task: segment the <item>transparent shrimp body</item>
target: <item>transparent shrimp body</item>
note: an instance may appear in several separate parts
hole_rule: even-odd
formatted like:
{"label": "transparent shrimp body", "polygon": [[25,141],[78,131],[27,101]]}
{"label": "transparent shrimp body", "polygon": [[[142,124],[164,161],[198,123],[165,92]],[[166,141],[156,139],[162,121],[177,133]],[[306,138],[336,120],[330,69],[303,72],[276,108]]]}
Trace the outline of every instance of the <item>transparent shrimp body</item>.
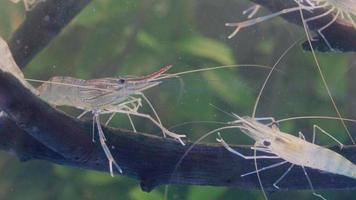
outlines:
{"label": "transparent shrimp body", "polygon": [[[93,127],[97,126],[100,143],[109,161],[110,172],[113,176],[113,169],[112,165],[114,165],[121,174],[122,170],[115,161],[110,151],[110,149],[106,144],[106,139],[99,118],[101,114],[111,114],[111,115],[106,123],[106,126],[116,113],[126,114],[128,117],[135,132],[136,130],[130,116],[132,115],[148,119],[160,128],[165,136],[167,135],[176,139],[184,146],[184,143],[182,139],[186,135],[181,135],[171,132],[163,126],[159,118],[152,105],[142,92],[161,83],[155,80],[168,70],[172,66],[167,66],[147,76],[139,77],[125,76],[117,78],[105,78],[88,80],[78,79],[71,77],[54,77],[42,84],[38,89],[40,93],[39,97],[50,104],[57,106],[69,106],[84,110],[83,114],[78,117],[80,117],[89,112],[93,112]],[[139,113],[138,109],[142,106],[141,99],[142,98],[149,104],[155,115],[156,119],[147,114]]]}
{"label": "transparent shrimp body", "polygon": [[[235,121],[228,123],[231,125],[225,129],[238,128],[244,133],[255,141],[255,145],[250,149],[266,153],[269,155],[253,156],[245,156],[233,149],[224,141],[220,135],[217,139],[228,151],[246,159],[283,159],[284,161],[270,165],[242,175],[240,176],[245,176],[256,173],[288,163],[292,163],[288,169],[273,185],[277,188],[279,188],[277,185],[295,165],[301,166],[312,190],[314,195],[324,199],[326,199],[319,194],[315,193],[312,183],[305,169],[305,167],[316,169],[335,174],[346,176],[350,178],[356,179],[356,165],[341,155],[331,150],[315,144],[314,145],[316,129],[325,134],[335,141],[342,147],[343,145],[335,138],[317,125],[314,125],[313,139],[312,143],[305,140],[304,135],[300,132],[298,137],[280,131],[274,123],[274,118],[267,118],[273,120],[270,126],[261,123],[250,117],[241,117],[235,114],[233,115],[239,118]],[[226,128],[221,128],[218,130],[222,130]],[[216,132],[217,131],[212,131],[209,133]],[[266,121],[266,118],[261,119]]]}
{"label": "transparent shrimp body", "polygon": [[[336,174],[347,176],[356,179],[356,165],[351,162],[339,154],[326,148],[320,146],[309,142],[302,138],[291,135],[283,132],[274,126],[272,127],[267,126],[249,117],[243,117],[241,124],[242,126],[241,131],[256,141],[256,146],[272,153],[289,162],[300,166],[304,166]],[[315,155],[319,155],[316,159]]]}

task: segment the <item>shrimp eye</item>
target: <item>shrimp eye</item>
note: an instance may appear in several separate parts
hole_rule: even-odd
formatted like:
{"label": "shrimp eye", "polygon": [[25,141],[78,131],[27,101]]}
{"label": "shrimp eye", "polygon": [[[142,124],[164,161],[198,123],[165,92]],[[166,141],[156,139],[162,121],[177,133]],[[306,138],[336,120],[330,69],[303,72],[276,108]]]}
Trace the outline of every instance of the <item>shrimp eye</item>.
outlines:
{"label": "shrimp eye", "polygon": [[269,141],[263,141],[263,145],[266,146],[270,146],[271,144],[271,142]]}
{"label": "shrimp eye", "polygon": [[124,84],[126,82],[125,79],[119,79],[118,82],[120,84]]}

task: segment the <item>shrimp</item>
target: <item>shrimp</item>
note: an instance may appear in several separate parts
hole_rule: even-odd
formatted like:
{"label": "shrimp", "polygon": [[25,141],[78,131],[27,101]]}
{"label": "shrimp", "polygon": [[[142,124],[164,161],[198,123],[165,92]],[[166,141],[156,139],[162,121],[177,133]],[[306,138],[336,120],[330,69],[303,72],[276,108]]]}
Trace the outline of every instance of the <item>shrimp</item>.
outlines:
{"label": "shrimp", "polygon": [[[253,174],[259,174],[259,172],[289,163],[292,164],[284,174],[274,182],[273,186],[277,189],[279,189],[278,183],[282,180],[295,165],[299,165],[303,168],[308,167],[356,179],[356,165],[339,154],[326,148],[315,144],[316,132],[319,131],[326,135],[339,144],[341,149],[345,146],[329,133],[317,125],[313,124],[313,133],[312,142],[306,141],[303,133],[299,132],[299,138],[279,130],[278,126],[280,123],[294,120],[311,119],[334,120],[341,120],[339,117],[329,116],[300,116],[292,117],[276,120],[271,117],[258,118],[246,117],[241,117],[234,113],[229,113],[213,106],[223,112],[233,116],[236,120],[228,122],[210,121],[199,121],[187,122],[174,126],[176,127],[187,124],[205,123],[214,124],[220,124],[227,125],[210,131],[204,134],[191,144],[177,162],[172,171],[170,180],[173,179],[180,165],[191,151],[206,138],[211,135],[218,133],[216,140],[222,144],[228,151],[241,157],[248,160],[267,159],[284,159],[284,161],[250,172],[241,175],[241,177],[247,176]],[[252,156],[248,156],[244,155],[230,147],[222,138],[220,132],[229,129],[239,129],[248,136],[255,140],[255,144],[251,148],[252,150],[267,153],[266,155]],[[303,170],[309,185],[315,194],[314,188],[307,172]],[[165,186],[165,200],[167,198],[169,191],[168,185]],[[355,119],[342,118],[345,121],[356,123]],[[257,121],[265,121],[267,120],[272,121],[266,125]],[[318,155],[318,160],[315,160],[315,155]],[[263,191],[266,200],[268,198]],[[259,177],[260,185],[261,181]]]}
{"label": "shrimp", "polygon": [[5,40],[1,37],[0,38],[0,68],[2,71],[7,72],[11,74],[17,78],[21,83],[33,93],[37,95],[40,93],[31,85],[25,80],[24,75],[16,63],[13,57],[9,47]]}
{"label": "shrimp", "polygon": [[[227,123],[232,126],[223,127],[216,129],[205,134],[195,141],[186,151],[181,157],[175,166],[172,173],[171,178],[172,179],[177,170],[179,166],[183,161],[184,159],[195,146],[197,144],[201,141],[208,136],[221,130],[228,129],[233,129],[240,128],[243,126],[234,124],[238,122],[237,120],[233,123]],[[298,41],[296,41],[287,48],[283,53],[277,60],[271,69],[263,84],[261,89],[256,100],[253,108],[251,120],[254,119],[259,101],[262,93],[270,77],[277,66],[286,55],[291,48],[295,46]],[[280,122],[291,120],[308,118],[306,119],[331,119],[335,120],[356,122],[356,120],[354,120],[338,117],[313,116],[308,116],[304,117],[296,117],[275,121]],[[259,177],[257,162],[255,162],[256,172],[262,191],[266,199],[267,199],[262,183]],[[262,157],[256,157],[259,158],[271,158],[269,159],[277,158],[281,158],[281,156],[273,155],[267,155]],[[314,127],[314,131],[319,130],[326,134],[326,131],[322,130],[319,126],[315,125]],[[225,122],[211,122],[211,121],[207,123],[221,124]],[[253,159],[257,156],[247,157],[245,156],[246,159]],[[168,193],[168,186],[166,186],[165,197]],[[332,138],[336,139],[329,134],[327,135]],[[342,146],[344,146],[340,142],[336,141]],[[304,166],[310,167],[308,164]],[[289,134],[283,134],[284,136]],[[321,147],[326,151],[325,148]],[[259,149],[253,149],[256,150],[261,150]],[[271,119],[270,117],[266,119]],[[194,123],[193,121],[189,123]],[[267,128],[272,129],[267,126]],[[261,133],[262,137],[264,135]],[[297,137],[291,136],[293,138]],[[281,165],[285,163],[279,164]],[[281,178],[279,181],[283,179]],[[300,140],[299,138],[296,139]],[[287,161],[284,162],[287,163]]]}
{"label": "shrimp", "polygon": [[[153,80],[171,68],[171,66],[166,66],[158,71],[146,76],[140,77],[130,77],[108,78],[86,80],[78,79],[71,77],[52,77],[49,81],[42,84],[38,89],[40,94],[39,97],[45,101],[55,106],[69,106],[84,110],[84,112],[77,118],[81,117],[88,112],[92,112],[93,116],[93,127],[97,126],[100,143],[109,161],[110,174],[113,176],[113,170],[112,165],[114,164],[117,170],[122,174],[122,170],[116,162],[111,154],[109,149],[106,143],[106,139],[100,123],[100,114],[111,114],[110,119],[106,122],[106,126],[116,113],[120,113],[127,114],[135,132],[136,130],[129,115],[133,115],[146,118],[150,120],[162,130],[164,136],[168,135],[178,140],[183,146],[184,144],[182,138],[186,135],[178,135],[164,128],[156,112],[151,104],[142,92],[157,85],[161,82]],[[149,105],[152,109],[157,119],[157,120],[148,115],[137,112],[138,108],[142,106],[141,99],[133,96],[136,95],[141,96]],[[94,131],[93,133],[93,142],[94,140]]]}
{"label": "shrimp", "polygon": [[[31,11],[37,4],[41,2],[45,2],[47,0],[23,0],[25,6],[25,10],[27,11]],[[18,3],[22,0],[9,0],[14,3]]]}
{"label": "shrimp", "polygon": [[[252,172],[241,175],[242,177],[252,174],[258,173],[287,163],[291,163],[290,167],[273,184],[275,188],[279,189],[278,184],[288,173],[295,165],[301,166],[306,177],[309,185],[314,195],[320,197],[321,199],[325,199],[323,196],[315,192],[314,188],[305,168],[306,167],[344,176],[351,178],[356,179],[356,165],[339,154],[331,150],[315,144],[315,134],[317,129],[338,143],[342,149],[343,144],[330,134],[315,124],[313,127],[313,137],[312,142],[306,141],[304,135],[299,131],[299,137],[294,136],[284,132],[280,131],[273,118],[264,118],[256,119],[249,117],[241,117],[233,113],[237,120],[230,122],[228,126],[211,131],[209,134],[225,129],[230,129],[237,128],[256,142],[251,149],[269,154],[268,155],[258,156],[246,156],[231,148],[222,138],[218,132],[219,137],[217,139],[226,149],[232,153],[245,159],[283,159],[284,161],[267,166]],[[256,120],[270,120],[273,122],[268,125],[264,125]],[[319,155],[316,158],[315,155]]]}
{"label": "shrimp", "polygon": [[[271,14],[265,16],[249,19],[256,13],[258,9],[253,9],[247,20],[242,22],[232,23],[226,23],[225,26],[231,27],[235,27],[235,30],[227,37],[230,38],[234,37],[241,29],[266,21],[277,16],[289,13],[304,10],[312,13],[316,11],[322,10],[321,14],[317,14],[313,16],[306,19],[302,18],[303,23],[308,23],[316,20],[326,16],[330,14],[333,14],[331,21],[317,29],[317,32],[325,42],[331,51],[336,51],[331,45],[326,38],[322,32],[332,24],[339,18],[345,19],[349,23],[356,29],[356,24],[354,19],[353,19],[356,15],[356,0],[293,0],[297,4],[295,7],[287,8]],[[251,9],[248,9],[243,12],[245,13],[251,11]]]}
{"label": "shrimp", "polygon": [[[38,89],[40,94],[39,97],[50,104],[56,106],[69,106],[84,110],[82,114],[77,117],[80,118],[90,111],[93,115],[93,132],[96,124],[101,145],[109,161],[110,172],[113,177],[112,165],[114,165],[121,174],[121,169],[112,156],[109,149],[105,143],[106,139],[100,123],[100,114],[112,114],[104,125],[107,125],[116,113],[126,114],[134,131],[137,131],[130,116],[132,115],[145,118],[149,120],[161,129],[165,138],[167,135],[177,140],[183,145],[185,145],[182,139],[187,136],[177,134],[170,131],[164,127],[158,115],[153,106],[143,92],[148,89],[159,85],[163,80],[185,74],[213,70],[217,69],[238,67],[245,66],[265,68],[269,66],[245,64],[247,65],[230,65],[199,69],[175,73],[176,74],[163,74],[171,68],[171,65],[162,68],[156,72],[146,76],[141,77],[125,76],[114,78],[106,78],[87,80],[79,79],[71,77],[54,77],[47,81],[41,81],[33,79],[25,79],[28,81],[44,83]],[[156,119],[147,114],[140,113],[138,110],[142,105],[142,99],[149,105]],[[94,140],[94,131],[93,133],[93,142]]]}

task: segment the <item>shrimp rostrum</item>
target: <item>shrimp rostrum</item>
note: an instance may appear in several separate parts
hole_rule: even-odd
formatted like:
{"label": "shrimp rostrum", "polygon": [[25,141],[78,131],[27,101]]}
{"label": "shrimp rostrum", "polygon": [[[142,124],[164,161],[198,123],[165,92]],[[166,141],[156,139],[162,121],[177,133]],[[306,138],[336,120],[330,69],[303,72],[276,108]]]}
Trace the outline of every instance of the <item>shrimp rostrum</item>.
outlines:
{"label": "shrimp rostrum", "polygon": [[[88,112],[92,112],[93,116],[93,142],[94,140],[94,129],[96,124],[100,143],[109,161],[110,174],[113,175],[112,165],[114,164],[118,171],[121,173],[122,171],[110,152],[109,148],[106,144],[106,139],[100,123],[100,114],[111,114],[111,115],[106,123],[106,126],[116,113],[126,114],[130,120],[133,130],[136,131],[135,127],[130,116],[132,115],[145,118],[149,120],[159,127],[162,131],[164,136],[167,135],[177,140],[184,146],[184,143],[182,139],[186,135],[179,135],[170,131],[163,126],[157,114],[149,100],[142,92],[161,83],[160,81],[154,80],[164,74],[172,66],[166,66],[158,71],[146,76],[138,77],[126,76],[115,78],[106,78],[87,80],[78,79],[70,77],[54,77],[42,84],[38,89],[40,98],[55,106],[69,106],[84,110],[84,112],[77,118],[80,118]],[[138,112],[138,110],[142,105],[141,100],[144,99],[154,113],[156,119],[147,114]]]}
{"label": "shrimp rostrum", "polygon": [[278,184],[295,165],[301,166],[314,195],[324,199],[320,194],[315,193],[312,183],[305,168],[307,167],[331,173],[345,176],[356,179],[356,165],[339,154],[331,150],[315,144],[314,145],[316,129],[325,134],[338,143],[342,149],[342,144],[335,138],[317,125],[314,125],[313,130],[313,137],[312,142],[306,141],[304,135],[300,132],[298,137],[280,131],[273,118],[267,118],[273,121],[268,126],[256,120],[266,120],[266,118],[256,119],[249,117],[241,117],[235,114],[233,115],[238,118],[236,121],[230,122],[230,126],[224,127],[217,130],[238,128],[245,134],[254,140],[255,142],[251,149],[261,152],[268,153],[268,155],[252,156],[245,156],[233,149],[221,138],[220,133],[217,139],[226,149],[234,154],[247,159],[283,159],[283,161],[269,166],[264,167],[240,176],[245,176],[276,167],[288,163],[292,164],[283,175],[272,184],[278,189]]}

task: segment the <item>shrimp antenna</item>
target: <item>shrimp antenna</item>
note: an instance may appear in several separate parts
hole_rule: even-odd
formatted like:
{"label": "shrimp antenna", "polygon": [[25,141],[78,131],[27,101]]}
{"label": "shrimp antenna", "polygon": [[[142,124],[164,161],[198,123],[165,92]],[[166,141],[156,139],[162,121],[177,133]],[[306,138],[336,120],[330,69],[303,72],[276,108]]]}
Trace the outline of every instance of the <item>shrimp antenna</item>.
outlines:
{"label": "shrimp antenna", "polygon": [[[258,104],[262,95],[262,93],[266,86],[268,81],[270,78],[275,69],[288,52],[302,39],[298,39],[289,46],[282,54],[277,60],[275,64],[273,66],[266,78],[256,99],[255,105],[254,105],[252,114],[252,118],[255,118],[256,113]],[[257,173],[256,173],[261,189],[262,193],[266,200],[268,199],[261,180],[260,175],[258,171],[257,159],[254,159],[254,163],[255,167]],[[254,157],[257,154],[256,149],[254,149]]]}
{"label": "shrimp antenna", "polygon": [[188,121],[180,123],[174,125],[169,127],[168,129],[172,129],[187,125],[194,124],[215,124],[226,125],[230,123],[216,121],[200,120],[197,121]]}
{"label": "shrimp antenna", "polygon": [[272,68],[270,66],[254,64],[236,64],[232,65],[228,65],[220,66],[215,67],[203,68],[192,70],[180,72],[172,74],[166,74],[165,76],[161,76],[153,80],[158,80],[165,79],[180,75],[188,74],[192,73],[208,71],[212,70],[221,69],[229,68],[246,67],[255,67],[268,69]]}
{"label": "shrimp antenna", "polygon": [[208,104],[217,110],[225,114],[234,118],[235,118],[234,113],[230,113],[215,105],[211,103]]}
{"label": "shrimp antenna", "polygon": [[355,145],[356,145],[355,141],[349,130],[346,125],[340,112],[337,106],[329,88],[322,70],[318,60],[315,53],[313,45],[311,41],[311,36],[308,34],[310,34],[308,30],[308,25],[307,25],[305,20],[304,15],[301,9],[299,9],[300,14],[302,19],[303,27],[306,34],[307,40],[309,44],[313,57],[314,60],[321,78],[324,86],[330,99],[333,106],[337,114],[339,119],[341,120],[341,124],[342,124],[350,139],[354,146]]}
{"label": "shrimp antenna", "polygon": [[302,37],[291,44],[282,54],[277,60],[271,69],[264,82],[261,88],[257,97],[253,108],[252,117],[255,118],[256,113],[258,104],[262,95],[263,92],[272,74],[278,65],[287,54],[297,43],[301,41]]}

